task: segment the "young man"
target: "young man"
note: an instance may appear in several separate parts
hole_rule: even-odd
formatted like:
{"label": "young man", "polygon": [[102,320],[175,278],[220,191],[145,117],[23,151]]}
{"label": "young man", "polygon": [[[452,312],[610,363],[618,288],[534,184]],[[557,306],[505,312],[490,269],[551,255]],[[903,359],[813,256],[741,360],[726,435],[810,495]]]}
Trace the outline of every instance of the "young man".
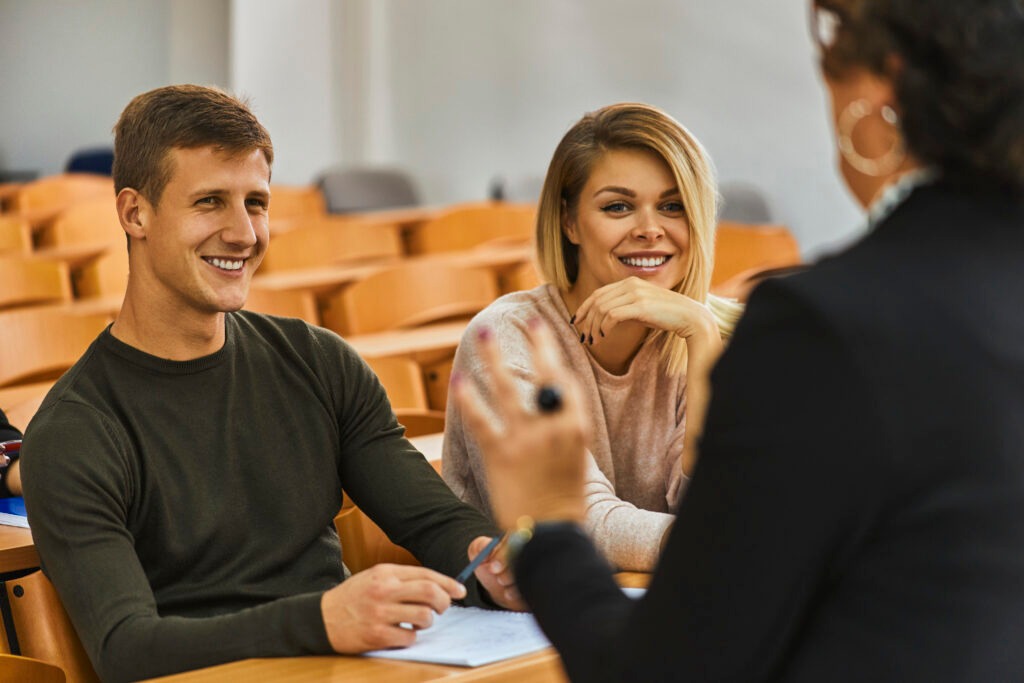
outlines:
{"label": "young man", "polygon": [[[455,598],[479,602],[484,594],[475,580],[463,587],[451,578],[496,530],[483,516],[457,500],[421,455],[405,440],[378,379],[338,336],[302,322],[239,311],[267,247],[272,147],[269,135],[245,105],[218,90],[176,85],[141,94],[127,106],[115,128],[114,176],[119,217],[129,241],[130,277],[121,314],[49,393],[26,436],[23,460],[25,489],[34,537],[46,572],[54,583],[99,674],[106,681],[135,680],[247,657],[362,651],[411,644],[416,634],[398,623],[425,626]],[[342,553],[331,521],[342,505],[342,489],[395,540],[410,549],[426,567],[380,566],[343,581]],[[503,595],[492,573],[477,571],[485,587]]]}

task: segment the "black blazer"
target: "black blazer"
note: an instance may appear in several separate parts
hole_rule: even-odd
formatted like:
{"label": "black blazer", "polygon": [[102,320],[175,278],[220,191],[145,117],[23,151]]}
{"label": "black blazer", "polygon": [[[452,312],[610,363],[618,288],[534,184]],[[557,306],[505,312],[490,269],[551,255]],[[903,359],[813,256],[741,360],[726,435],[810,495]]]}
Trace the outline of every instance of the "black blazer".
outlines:
{"label": "black blazer", "polygon": [[937,183],[917,190],[859,244],[805,272],[760,286],[712,378],[712,396],[698,465],[647,597],[635,606],[621,596],[586,539],[565,531],[538,534],[524,550],[516,566],[519,585],[576,681],[799,681],[803,682],[1024,681],[1024,205],[1019,197],[967,192]]}

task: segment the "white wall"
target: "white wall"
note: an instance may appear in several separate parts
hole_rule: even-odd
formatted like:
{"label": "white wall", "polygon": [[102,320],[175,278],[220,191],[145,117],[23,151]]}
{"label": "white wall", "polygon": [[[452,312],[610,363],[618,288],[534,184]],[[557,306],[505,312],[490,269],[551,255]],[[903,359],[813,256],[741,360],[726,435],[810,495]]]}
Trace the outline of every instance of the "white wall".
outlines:
{"label": "white wall", "polygon": [[390,70],[391,128],[396,136],[391,157],[376,160],[398,162],[414,170],[429,201],[449,201],[482,197],[493,174],[542,174],[561,135],[583,112],[614,101],[639,100],[663,107],[690,128],[709,149],[723,181],[751,181],[765,190],[779,220],[791,226],[807,253],[852,235],[861,220],[836,176],[825,99],[814,68],[803,2],[660,0],[629,2],[618,0],[387,0]]}
{"label": "white wall", "polygon": [[34,172],[43,175],[62,171],[72,151],[89,146],[111,146],[111,130],[125,104],[138,93],[174,82],[196,82],[227,85],[227,0],[0,0],[0,170]]}
{"label": "white wall", "polygon": [[60,171],[73,150],[90,145],[111,145],[111,130],[126,102],[137,93],[165,83],[167,66],[167,4],[159,0],[78,0],[35,2],[0,0],[0,169],[37,171],[43,175]]}
{"label": "white wall", "polygon": [[583,112],[614,101],[641,100],[661,106],[687,125],[708,147],[723,181],[749,181],[765,189],[778,220],[792,227],[808,255],[854,235],[862,221],[836,175],[824,93],[815,72],[803,1],[727,0],[91,0],[0,0],[0,169],[60,170],[72,148],[110,141],[110,127],[131,95],[171,82],[219,83],[252,98],[253,107],[275,137],[275,181],[304,184],[333,163],[397,164],[412,171],[427,202],[437,204],[484,197],[494,175],[542,174],[558,139]]}
{"label": "white wall", "polygon": [[334,110],[335,100],[332,94],[337,85],[334,68],[333,3],[329,0],[232,0],[230,48],[231,52],[231,86],[235,92],[250,98],[252,107],[273,138],[275,151],[274,178],[276,182],[298,184],[311,182],[315,173],[337,160],[339,122]]}

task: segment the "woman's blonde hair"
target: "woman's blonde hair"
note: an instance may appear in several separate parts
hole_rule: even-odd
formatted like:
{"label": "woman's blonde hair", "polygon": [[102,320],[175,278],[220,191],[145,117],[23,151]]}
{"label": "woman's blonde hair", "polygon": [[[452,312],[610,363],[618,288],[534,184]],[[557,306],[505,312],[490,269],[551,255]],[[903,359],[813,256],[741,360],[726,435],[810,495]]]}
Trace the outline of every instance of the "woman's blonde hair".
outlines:
{"label": "woman's blonde hair", "polygon": [[[537,260],[543,277],[564,292],[570,289],[578,277],[579,261],[578,247],[565,236],[563,225],[577,210],[581,193],[597,161],[608,151],[626,149],[645,150],[655,153],[668,164],[679,188],[689,225],[689,243],[686,275],[674,290],[707,305],[716,319],[723,337],[729,337],[743,308],[739,304],[709,294],[714,256],[714,234],[716,223],[717,191],[713,167],[702,145],[680,123],[658,108],[642,103],[617,103],[586,114],[564,136],[557,147],[548,168],[540,199],[536,229]],[[667,332],[658,332],[664,338],[662,353],[671,374],[684,373],[686,364],[686,343],[682,338]]]}

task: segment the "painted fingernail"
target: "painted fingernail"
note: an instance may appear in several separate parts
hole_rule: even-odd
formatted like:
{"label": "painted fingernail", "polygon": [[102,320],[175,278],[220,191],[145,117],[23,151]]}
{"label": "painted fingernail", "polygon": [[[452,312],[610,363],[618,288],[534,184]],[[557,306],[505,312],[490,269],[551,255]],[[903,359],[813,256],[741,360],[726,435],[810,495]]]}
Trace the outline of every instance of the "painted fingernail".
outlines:
{"label": "painted fingernail", "polygon": [[463,378],[462,374],[459,372],[453,372],[450,378],[450,387],[455,388],[461,385]]}
{"label": "painted fingernail", "polygon": [[594,339],[592,335],[588,335],[588,343],[591,345],[593,345],[594,341]]}
{"label": "painted fingernail", "polygon": [[492,339],[492,333],[491,329],[487,327],[483,327],[478,331],[477,335],[478,341],[486,341]]}
{"label": "painted fingernail", "polygon": [[599,333],[601,337],[605,337],[605,333],[604,335],[603,330],[599,330]]}
{"label": "painted fingernail", "polygon": [[540,318],[536,317],[530,317],[527,322],[528,328],[535,330],[541,326],[541,322]]}
{"label": "painted fingernail", "polygon": [[570,318],[569,323],[571,325],[573,325],[575,321],[576,317],[574,313]]}
{"label": "painted fingernail", "polygon": [[586,341],[586,336],[585,334],[581,334],[580,337],[580,342],[583,343]]}

